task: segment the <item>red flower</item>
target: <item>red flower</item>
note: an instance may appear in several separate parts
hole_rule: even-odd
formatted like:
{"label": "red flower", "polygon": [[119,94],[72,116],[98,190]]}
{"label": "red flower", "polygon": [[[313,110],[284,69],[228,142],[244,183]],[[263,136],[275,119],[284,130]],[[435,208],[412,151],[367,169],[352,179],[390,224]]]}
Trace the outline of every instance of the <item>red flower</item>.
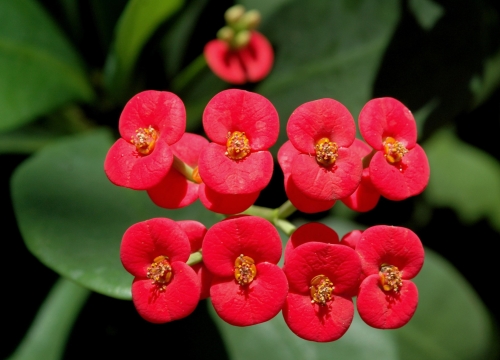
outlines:
{"label": "red flower", "polygon": [[205,265],[214,276],[210,290],[210,294],[215,311],[224,320],[230,324],[238,326],[246,326],[261,323],[271,319],[281,310],[288,291],[288,285],[283,271],[276,265],[280,258],[282,249],[281,242],[278,232],[271,223],[259,217],[249,216],[237,216],[218,223],[209,229],[204,240],[202,250]]}
{"label": "red flower", "polygon": [[[155,204],[161,207],[169,209],[175,209],[187,206],[191,204],[198,199],[198,195],[200,183],[194,182],[188,179],[176,169],[174,165],[167,174],[158,184],[147,190],[148,195]],[[174,155],[183,162],[195,170],[192,172],[197,172],[198,160],[202,149],[208,145],[208,140],[199,135],[188,133],[184,133],[181,139],[171,146]],[[196,175],[192,173],[191,177],[196,179]]]}
{"label": "red flower", "polygon": [[121,136],[109,150],[104,163],[104,170],[110,181],[116,185],[138,190],[148,189],[159,183],[169,171],[173,160],[173,155],[170,146],[180,140],[185,130],[185,109],[181,100],[174,93],[150,90],[141,92],[128,101],[121,114],[119,121],[119,131]]}
{"label": "red flower", "polygon": [[321,200],[310,198],[296,186],[291,177],[292,166],[294,158],[301,153],[294,147],[290,141],[286,141],[280,148],[278,152],[278,161],[284,174],[284,183],[287,196],[292,204],[299,210],[306,213],[314,213],[329,210],[335,204],[336,200]]}
{"label": "red flower", "polygon": [[256,31],[251,31],[249,40],[247,44],[240,48],[232,48],[228,42],[220,39],[215,39],[207,43],[204,49],[204,55],[210,69],[219,77],[225,81],[234,84],[244,84],[247,82],[258,82],[268,75],[272,67],[274,59],[274,53],[271,45],[265,36]]}
{"label": "red flower", "polygon": [[350,294],[354,291],[361,272],[361,267],[359,258],[355,251],[346,246],[316,242],[309,242],[299,246],[291,252],[286,259],[285,273],[288,280],[290,289],[282,311],[285,322],[296,335],[307,340],[323,342],[338,340],[348,329],[352,321],[354,313],[354,307]]}
{"label": "red flower", "polygon": [[331,99],[321,99],[306,103],[298,107],[291,115],[287,125],[287,134],[292,144],[300,153],[293,160],[291,167],[291,179],[297,188],[309,198],[325,201],[337,200],[351,195],[356,189],[361,181],[362,167],[361,158],[349,148],[355,139],[355,123],[349,111],[338,101]]}
{"label": "red flower", "polygon": [[392,329],[401,327],[409,321],[415,312],[418,302],[418,292],[415,284],[410,280],[418,274],[424,262],[424,250],[419,238],[411,230],[401,227],[379,225],[369,228],[363,232],[356,246],[356,252],[360,255],[364,280],[362,282],[358,291],[357,308],[362,319],[370,326],[382,329]]}
{"label": "red flower", "polygon": [[277,111],[269,100],[258,94],[241,90],[231,89],[221,92],[212,98],[206,107],[203,116],[203,126],[208,137],[213,141],[201,153],[199,163],[199,173],[205,185],[216,193],[228,195],[257,193],[263,189],[270,181],[273,169],[273,159],[271,154],[267,149],[276,142],[279,130],[279,123]]}
{"label": "red flower", "polygon": [[120,250],[120,258],[125,269],[135,277],[132,284],[132,300],[139,314],[148,321],[155,323],[163,323],[183,318],[193,312],[196,307],[200,297],[200,282],[194,270],[184,262],[188,260],[190,253],[190,242],[187,234],[175,221],[165,218],[155,218],[150,220],[137,223],[128,228],[123,237]]}
{"label": "red flower", "polygon": [[[361,181],[357,189],[349,196],[340,200],[344,203],[344,204],[353,210],[361,212],[365,212],[374,208],[380,199],[380,194],[373,185],[370,176],[370,172],[368,167],[363,169]],[[362,141],[357,139],[356,138],[351,148],[352,150],[357,153],[360,158],[364,158],[370,155],[372,151],[371,147]]]}
{"label": "red flower", "polygon": [[412,114],[402,103],[395,99],[387,97],[370,100],[362,109],[359,118],[359,126],[361,134],[365,140],[376,152],[371,159],[369,167],[371,181],[373,185],[381,195],[391,200],[402,200],[421,193],[427,185],[430,173],[429,164],[425,152],[416,142],[417,134],[416,124]]}

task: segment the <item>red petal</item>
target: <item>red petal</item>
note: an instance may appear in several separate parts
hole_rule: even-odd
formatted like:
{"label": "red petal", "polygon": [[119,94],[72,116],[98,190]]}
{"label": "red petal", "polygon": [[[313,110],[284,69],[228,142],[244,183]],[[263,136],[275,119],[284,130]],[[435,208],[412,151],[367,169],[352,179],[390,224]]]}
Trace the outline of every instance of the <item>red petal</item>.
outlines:
{"label": "red petal", "polygon": [[237,89],[230,89],[221,92],[216,95],[210,100],[205,109],[203,115],[203,126],[208,137],[215,142],[226,147],[227,135],[235,131],[244,132],[249,141],[249,144],[252,151],[266,150],[274,144],[278,138],[279,128],[279,120],[277,111],[270,101],[261,95],[255,93]]}
{"label": "red petal", "polygon": [[290,252],[286,260],[285,273],[289,282],[290,291],[304,295],[310,294],[310,283],[313,278],[318,275],[326,275],[334,285],[334,294],[339,295],[349,292],[356,286],[361,273],[361,265],[359,257],[356,252],[349,247],[335,244],[328,244],[316,242],[310,242],[297,247],[294,251]]}
{"label": "red petal", "polygon": [[185,131],[186,125],[186,114],[184,105],[181,99],[176,95],[170,92],[162,91],[147,90],[137,94],[128,101],[121,114],[119,121],[119,131],[123,139],[128,141],[136,134],[136,130],[151,126],[159,132],[159,138],[171,145],[178,141]]}
{"label": "red petal", "polygon": [[291,203],[300,211],[306,213],[315,213],[328,210],[332,208],[337,200],[323,200],[313,199],[309,197],[300,190],[297,187],[294,183],[289,174],[285,174],[285,190],[288,197]]}
{"label": "red petal", "polygon": [[261,191],[249,194],[237,194],[233,195],[221,194],[212,190],[202,183],[199,188],[199,199],[205,207],[211,211],[227,215],[240,213],[246,210],[255,203]]}
{"label": "red petal", "polygon": [[354,230],[350,232],[349,232],[343,236],[340,242],[340,244],[346,245],[353,249],[356,249],[357,244],[362,235],[363,231],[359,230]]}
{"label": "red petal", "polygon": [[165,176],[170,169],[173,161],[173,155],[169,145],[162,141],[157,141],[154,151],[150,154],[145,156],[138,154],[136,147],[132,144],[122,139],[118,139],[111,147],[106,156],[104,164],[104,170],[109,180],[114,184],[136,190],[144,190],[152,187],[158,184]]}
{"label": "red petal", "polygon": [[417,235],[409,229],[402,227],[380,225],[371,227],[364,231],[356,247],[356,251],[360,256],[363,269],[363,273],[367,276],[373,274],[378,274],[382,264],[386,264],[396,266],[402,273],[402,279],[411,279],[417,275],[423,265],[424,259],[424,250],[421,242]]}
{"label": "red petal", "polygon": [[193,220],[183,220],[176,223],[184,230],[188,237],[190,242],[191,248],[191,253],[201,250],[203,240],[205,235],[207,231],[206,227],[201,223],[197,221]]}
{"label": "red petal", "polygon": [[233,277],[236,258],[242,254],[251,257],[256,263],[267,262],[276,264],[281,257],[282,247],[280,237],[275,227],[268,221],[262,218],[254,216],[237,216],[222,221],[214,225],[208,230],[203,243],[202,250],[204,262],[208,269],[217,276],[226,277]]}
{"label": "red petal", "polygon": [[383,150],[383,142],[386,137],[391,137],[404,144],[407,149],[411,149],[415,146],[417,138],[417,130],[414,118],[410,110],[405,107],[402,103],[393,98],[387,97],[383,98],[378,98],[370,100],[363,108],[360,113],[358,123],[361,135],[370,146],[377,150]]}
{"label": "red petal", "polygon": [[348,329],[353,319],[354,311],[354,306],[351,299],[340,296],[334,296],[332,301],[328,302],[326,306],[320,306],[316,304],[312,304],[310,296],[297,294],[293,293],[289,293],[283,308],[282,313],[285,321],[291,330],[298,336],[307,340],[321,342],[327,342],[336,340],[343,336]]}
{"label": "red petal", "polygon": [[190,205],[198,199],[199,184],[194,183],[188,180],[175,169],[173,166],[166,176],[155,186],[148,189],[147,192],[150,198],[157,206],[169,209],[178,209]]}
{"label": "red petal", "polygon": [[195,310],[200,298],[200,282],[194,270],[186,264],[181,262],[173,262],[171,264],[173,271],[173,278],[164,291],[160,292],[154,284],[148,279],[135,278],[132,287],[132,300],[138,312],[144,319],[153,323],[163,323],[180,319],[189,315]]}
{"label": "red petal", "polygon": [[353,143],[356,132],[354,119],[346,107],[336,100],[326,98],[305,103],[297,108],[291,115],[287,124],[287,133],[290,140],[295,147],[303,153],[314,155],[316,142],[323,138],[327,138],[331,141],[336,143],[340,147],[348,147]]}
{"label": "red petal", "polygon": [[204,183],[216,192],[223,194],[247,194],[256,193],[266,187],[272,177],[273,167],[273,159],[270,151],[261,151],[252,153],[241,160],[233,160],[225,155],[226,147],[211,142],[200,155],[199,173]]}
{"label": "red petal", "polygon": [[199,156],[204,147],[205,147],[209,144],[208,140],[201,136],[196,134],[188,133],[184,133],[181,139],[177,142],[171,146],[171,148],[175,156],[176,156],[188,165],[193,168],[198,165]]}
{"label": "red petal", "polygon": [[232,84],[242,84],[246,83],[246,74],[241,62],[235,51],[231,51],[228,44],[224,41],[217,39],[210,41],[205,45],[204,52],[205,58],[210,69],[221,79]]}
{"label": "red petal", "polygon": [[428,183],[430,175],[430,170],[428,160],[424,151],[419,145],[415,145],[415,147],[406,154],[400,164],[396,164],[392,165],[387,162],[382,152],[377,152],[373,157],[370,163],[370,178],[375,188],[379,191],[381,195],[391,200],[402,200],[412,196],[420,194],[424,190]]}
{"label": "red petal", "polygon": [[201,289],[200,300],[206,299],[206,298],[210,297],[210,289],[213,277],[213,275],[206,267],[203,263],[199,263],[192,266],[193,269],[196,273],[200,281],[201,285]]}
{"label": "red petal", "polygon": [[365,168],[362,176],[361,181],[357,189],[349,196],[340,200],[351,209],[360,212],[366,212],[373,209],[377,204],[380,198],[380,194],[376,188],[372,184],[370,176],[369,169]]}
{"label": "red petal", "polygon": [[347,148],[339,148],[338,153],[339,156],[334,165],[328,168],[318,164],[315,157],[307,154],[301,154],[296,157],[293,162],[291,177],[297,188],[310,197],[321,200],[335,200],[347,197],[355,191],[361,181],[362,171],[362,160]]}
{"label": "red petal", "polygon": [[274,60],[274,54],[273,49],[267,38],[258,32],[253,31],[248,46],[240,49],[237,53],[246,73],[247,79],[250,82],[257,82],[265,78],[271,70]]}
{"label": "red petal", "polygon": [[214,278],[210,291],[210,294],[214,308],[218,315],[225,321],[232,325],[239,326],[246,326],[258,324],[269,320],[278,314],[284,303],[287,295],[288,287],[287,281],[283,272],[277,265],[268,263],[260,263],[256,265],[257,270],[257,274],[254,280],[248,285],[244,287],[239,285],[234,278]]}
{"label": "red petal", "polygon": [[294,159],[300,152],[294,147],[290,141],[286,141],[280,148],[278,152],[277,158],[281,168],[285,176],[290,173],[291,173],[292,165]]}
{"label": "red petal", "polygon": [[359,290],[356,304],[358,312],[365,323],[375,328],[384,329],[395,329],[404,326],[412,317],[416,310],[418,303],[418,291],[416,285],[412,282],[408,280],[403,281],[403,285],[399,293],[391,292],[385,292],[379,287],[379,275],[371,275],[362,282]]}
{"label": "red petal", "polygon": [[180,261],[184,262],[188,260],[190,253],[190,245],[189,240],[186,234],[176,222],[167,218],[155,218],[134,224],[127,229],[123,236],[120,249],[120,257],[123,265],[128,272],[137,277],[146,278],[147,269],[153,262],[156,257],[161,256],[167,256],[170,262]]}
{"label": "red petal", "polygon": [[293,232],[288,241],[286,245],[284,253],[285,261],[289,256],[291,251],[303,244],[310,242],[318,242],[332,244],[338,244],[340,243],[338,235],[334,230],[323,224],[315,222],[310,222],[312,223],[307,223],[299,227]]}

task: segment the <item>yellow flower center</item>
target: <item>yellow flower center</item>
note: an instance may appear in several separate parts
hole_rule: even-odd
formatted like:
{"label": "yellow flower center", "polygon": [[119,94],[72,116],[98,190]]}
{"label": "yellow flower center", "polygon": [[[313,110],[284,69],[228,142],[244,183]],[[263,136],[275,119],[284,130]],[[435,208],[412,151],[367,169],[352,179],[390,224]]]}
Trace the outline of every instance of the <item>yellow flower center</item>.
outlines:
{"label": "yellow flower center", "polygon": [[379,272],[380,282],[384,291],[390,291],[399,292],[403,284],[401,273],[396,266],[386,264],[382,264]]}
{"label": "yellow flower center", "polygon": [[150,267],[148,267],[147,272],[147,278],[152,280],[152,284],[157,286],[160,291],[164,291],[167,285],[172,279],[172,270],[169,260],[168,262],[168,257],[164,256],[157,256],[154,260]]}
{"label": "yellow flower center", "polygon": [[142,155],[149,155],[154,149],[155,145],[158,135],[157,131],[151,126],[147,128],[140,128],[136,130],[136,134],[131,138],[131,143],[135,145],[138,152]]}
{"label": "yellow flower center", "polygon": [[226,145],[228,150],[225,153],[225,155],[234,160],[239,160],[245,157],[250,154],[251,149],[249,145],[249,141],[244,132],[235,131],[232,133],[228,132]]}
{"label": "yellow flower center", "polygon": [[327,276],[323,275],[317,275],[312,279],[310,283],[310,287],[311,303],[317,303],[318,305],[325,306],[327,302],[332,299],[332,293],[334,289],[333,284]]}
{"label": "yellow flower center", "polygon": [[384,149],[384,155],[386,159],[390,164],[394,164],[400,162],[405,155],[408,151],[402,143],[397,141],[393,137],[388,137],[383,141]]}
{"label": "yellow flower center", "polygon": [[327,138],[322,138],[317,142],[315,146],[316,156],[316,160],[320,165],[327,166],[333,165],[338,157],[338,147],[336,143],[331,141]]}
{"label": "yellow flower center", "polygon": [[241,286],[245,286],[251,283],[254,279],[256,275],[256,268],[254,260],[250,257],[242,255],[236,258],[235,262],[234,275],[236,280]]}

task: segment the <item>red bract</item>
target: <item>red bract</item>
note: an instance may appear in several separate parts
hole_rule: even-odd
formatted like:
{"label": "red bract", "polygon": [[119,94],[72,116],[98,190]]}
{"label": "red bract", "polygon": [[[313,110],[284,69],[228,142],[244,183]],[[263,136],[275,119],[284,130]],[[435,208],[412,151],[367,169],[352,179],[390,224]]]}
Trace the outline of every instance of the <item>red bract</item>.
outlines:
{"label": "red bract", "polygon": [[196,307],[200,297],[200,282],[194,270],[186,264],[190,254],[190,242],[187,234],[175,221],[165,218],[156,218],[138,223],[128,228],[123,237],[120,250],[120,258],[125,269],[135,277],[132,286],[132,300],[139,314],[148,321],[155,323],[163,323],[183,318],[190,314]]}
{"label": "red bract", "polygon": [[359,118],[359,126],[361,134],[365,140],[376,152],[370,162],[369,169],[371,182],[381,195],[391,200],[402,200],[421,193],[427,185],[430,173],[429,164],[424,151],[416,142],[417,138],[416,124],[412,114],[402,103],[395,99],[387,97],[370,100],[362,109]]}
{"label": "red bract", "polygon": [[286,260],[290,255],[293,250],[299,246],[309,242],[319,242],[333,244],[339,244],[340,242],[338,234],[332,229],[325,225],[321,223],[312,222],[302,225],[295,230],[290,237],[285,247],[284,255]]}
{"label": "red bract", "polygon": [[[361,181],[356,190],[349,196],[340,200],[344,203],[344,204],[353,210],[361,212],[365,212],[374,208],[380,199],[380,194],[373,185],[370,176],[369,168],[367,167],[363,169]],[[368,145],[360,140],[356,139],[351,147],[352,150],[357,153],[360,158],[364,158],[370,154],[373,150]]]}
{"label": "red bract", "polygon": [[147,189],[159,183],[169,171],[173,160],[173,155],[170,146],[180,140],[185,130],[186,115],[183,103],[175,94],[169,92],[148,90],[138,94],[128,101],[121,114],[119,121],[119,131],[121,136],[109,150],[104,163],[104,170],[110,181],[116,185],[138,190]]}
{"label": "red bract", "polygon": [[214,276],[210,290],[210,294],[215,311],[222,319],[230,324],[238,326],[246,326],[261,323],[271,319],[281,310],[288,291],[288,285],[283,271],[276,265],[280,258],[282,249],[281,242],[278,232],[271,223],[259,217],[249,216],[237,216],[218,223],[208,230],[203,243],[202,251],[205,265]]}
{"label": "red bract", "polygon": [[257,193],[265,187],[271,179],[273,168],[273,159],[271,154],[267,149],[275,143],[278,137],[279,127],[278,113],[269,100],[258,94],[241,90],[231,89],[221,92],[212,98],[205,108],[203,116],[203,124],[206,134],[213,142],[202,151],[199,162],[199,173],[206,186],[217,193],[228,195]]}
{"label": "red bract", "polygon": [[221,194],[209,188],[204,184],[200,184],[199,191],[199,199],[206,208],[214,212],[225,214],[237,214],[243,212],[255,203],[260,193],[260,191],[248,194]]}
{"label": "red bract", "polygon": [[284,174],[284,183],[287,196],[292,204],[299,210],[306,213],[312,213],[329,210],[335,204],[336,200],[321,200],[310,198],[303,192],[297,188],[290,175],[291,175],[292,163],[296,156],[301,153],[294,147],[290,141],[286,141],[280,148],[278,152],[278,161]]}
{"label": "red bract", "polygon": [[225,81],[234,84],[243,84],[247,82],[256,82],[261,80],[267,76],[272,67],[274,59],[274,53],[271,45],[265,36],[256,31],[251,31],[250,40],[246,46],[236,49],[232,49],[230,45],[225,41],[219,39],[215,39],[207,43],[204,49],[204,55],[208,65],[213,72],[219,77]]}
{"label": "red bract", "polygon": [[347,197],[353,193],[361,181],[362,167],[361,158],[349,148],[355,139],[355,123],[349,111],[338,101],[331,99],[321,99],[306,103],[298,107],[291,115],[287,125],[287,134],[292,144],[300,153],[293,160],[291,167],[291,178],[296,187],[309,198],[325,201],[331,201]]}
{"label": "red bract", "polygon": [[[198,199],[199,188],[200,184],[189,180],[175,168],[175,163],[167,174],[158,184],[147,190],[148,195],[155,204],[161,207],[169,209],[175,209],[187,206],[191,204]],[[174,155],[189,166],[197,171],[198,161],[202,149],[208,145],[208,140],[198,135],[189,133],[185,133],[179,141],[171,146]]]}
{"label": "red bract", "polygon": [[401,327],[409,321],[415,312],[418,302],[418,292],[415,284],[410,280],[418,274],[424,262],[424,250],[419,238],[411,230],[401,227],[379,225],[369,228],[363,232],[356,246],[356,251],[359,255],[361,260],[364,279],[360,286],[357,301],[357,309],[362,319],[370,326],[382,329],[392,329]]}
{"label": "red bract", "polygon": [[359,258],[355,251],[346,246],[316,242],[309,242],[299,246],[289,254],[286,260],[285,273],[289,283],[289,292],[282,311],[285,321],[291,330],[298,336],[307,340],[323,342],[338,340],[348,329],[352,321],[354,313],[354,307],[350,294],[354,291],[361,272],[361,266]]}

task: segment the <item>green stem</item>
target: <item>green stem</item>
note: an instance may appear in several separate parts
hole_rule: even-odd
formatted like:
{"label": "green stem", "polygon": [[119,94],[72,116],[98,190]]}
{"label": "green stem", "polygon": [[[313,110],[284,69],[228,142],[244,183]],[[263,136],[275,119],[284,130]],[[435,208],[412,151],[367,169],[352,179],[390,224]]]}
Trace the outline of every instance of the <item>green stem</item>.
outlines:
{"label": "green stem", "polygon": [[9,360],[26,360],[35,359],[54,360],[61,359],[63,354],[65,345],[71,329],[81,310],[91,292],[87,289],[82,287],[67,279],[60,278],[53,287],[38,312],[32,324],[27,333]]}
{"label": "green stem", "polygon": [[173,165],[172,166],[179,172],[188,180],[193,182],[197,182],[193,179],[193,168],[192,168],[181,160],[178,157],[174,155]]}
{"label": "green stem", "polygon": [[171,82],[171,88],[173,92],[178,93],[182,91],[202,70],[206,68],[207,64],[203,53],[194,60],[175,77]]}
{"label": "green stem", "polygon": [[202,255],[201,251],[197,251],[199,252],[192,253],[189,258],[186,264],[191,266],[201,262],[202,260]]}
{"label": "green stem", "polygon": [[277,215],[278,219],[285,219],[289,217],[291,215],[297,210],[290,201],[291,200],[287,200],[286,202],[281,205],[278,209],[278,211]]}
{"label": "green stem", "polygon": [[290,236],[296,229],[296,228],[293,224],[286,220],[282,219],[277,219],[274,221],[274,225],[278,228],[282,230],[286,235]]}
{"label": "green stem", "polygon": [[252,205],[252,206],[242,213],[242,214],[258,216],[263,218],[271,222],[273,222],[276,217],[277,213],[276,209],[271,209],[269,208]]}

